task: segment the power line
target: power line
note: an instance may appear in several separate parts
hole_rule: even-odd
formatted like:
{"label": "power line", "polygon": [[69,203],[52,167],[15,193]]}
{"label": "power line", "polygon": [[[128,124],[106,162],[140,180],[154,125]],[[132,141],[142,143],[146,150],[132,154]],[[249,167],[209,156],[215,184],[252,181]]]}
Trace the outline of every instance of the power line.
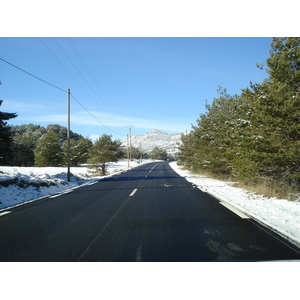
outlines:
{"label": "power line", "polygon": [[[67,72],[77,83],[90,98],[102,109],[100,110],[104,110],[104,108],[96,101],[95,100],[81,85],[73,76],[66,68],[58,59],[50,49],[44,44],[50,52],[63,67]],[[61,50],[65,55],[77,71],[83,79],[89,86],[94,92],[94,93],[99,97],[95,91],[87,81],[79,70],[75,65],[71,59],[58,42],[55,38],[53,38],[54,40]]]}
{"label": "power line", "polygon": [[[0,59],[0,60],[6,63],[23,72],[28,75],[32,76],[32,77],[41,81],[49,85],[66,93],[68,93],[69,92],[65,90],[40,78],[40,77],[34,75],[15,65],[1,58]],[[78,103],[96,120],[103,126],[112,132],[118,135],[122,136],[122,135],[114,131],[104,124],[99,120],[87,109],[81,104],[79,100],[72,95],[72,96],[75,100]]]}
{"label": "power line", "polygon": [[[48,50],[54,57],[58,62],[65,70],[70,76],[77,84],[93,101],[104,111],[103,107],[100,106],[99,102],[96,101],[74,77],[68,70],[64,65],[51,50],[43,41],[41,38],[39,38],[40,40]],[[61,46],[55,38],[53,38],[56,43],[74,67],[84,80],[95,93],[100,99],[102,99],[101,98],[90,85],[72,61],[68,55]],[[117,119],[123,122],[121,119],[116,117],[116,119]],[[114,117],[114,113],[112,111],[112,113]],[[103,103],[105,104],[104,101]]]}
{"label": "power line", "polygon": [[34,75],[11,63],[1,58],[0,59],[1,60],[6,63],[23,72],[47,84],[57,89],[67,93],[67,91],[53,84],[49,83],[49,82],[44,80],[39,77]]}
{"label": "power line", "polygon": [[90,98],[92,98],[89,94],[81,85],[68,70],[64,65],[51,50],[43,41],[40,37],[39,39],[44,45],[53,56],[64,69],[70,76],[82,89]]}
{"label": "power line", "polygon": [[122,135],[114,131],[110,128],[104,124],[96,117],[87,109],[85,107],[79,100],[75,98],[75,96],[71,94],[72,98],[74,98],[75,101],[85,110],[98,122],[103,126],[112,132],[118,135],[122,136]]}
{"label": "power line", "polygon": [[55,38],[53,38],[54,40],[61,50],[65,55],[73,66],[77,71],[82,78],[86,83],[94,92],[99,98],[100,98],[96,92],[93,88],[85,78],[80,71],[73,62],[69,56],[59,43]]}
{"label": "power line", "polygon": [[[79,58],[90,75],[94,81],[105,97],[116,112],[119,116],[121,116],[117,109],[116,108],[105,93],[100,86],[95,78],[92,74],[87,66],[73,44],[69,38],[67,38],[69,42],[73,48]],[[121,118],[117,118],[120,120],[125,124],[129,124],[128,123],[125,119]],[[102,98],[93,90],[98,97],[102,100]],[[105,104],[107,104],[104,101],[102,102]],[[107,107],[110,109],[108,106]],[[112,112],[111,109],[110,111]]]}

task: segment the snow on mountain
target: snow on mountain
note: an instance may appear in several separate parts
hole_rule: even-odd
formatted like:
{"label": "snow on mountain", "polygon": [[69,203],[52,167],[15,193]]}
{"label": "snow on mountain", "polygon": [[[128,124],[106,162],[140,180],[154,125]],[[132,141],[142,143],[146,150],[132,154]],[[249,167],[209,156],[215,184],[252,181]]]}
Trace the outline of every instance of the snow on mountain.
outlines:
{"label": "snow on mountain", "polygon": [[[139,149],[142,147],[144,153],[149,153],[156,147],[162,148],[168,152],[166,153],[173,155],[178,152],[178,145],[182,145],[181,138],[182,133],[169,134],[155,129],[143,135],[131,135],[131,143],[132,147],[139,148]],[[123,146],[127,147],[127,138],[121,142]]]}

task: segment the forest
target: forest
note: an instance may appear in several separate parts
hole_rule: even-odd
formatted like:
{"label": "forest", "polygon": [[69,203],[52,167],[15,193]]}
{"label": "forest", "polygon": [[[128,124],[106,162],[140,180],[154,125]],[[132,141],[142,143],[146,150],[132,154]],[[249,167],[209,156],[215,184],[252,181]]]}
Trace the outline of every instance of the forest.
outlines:
{"label": "forest", "polygon": [[300,54],[300,37],[290,37],[286,38],[273,38],[270,49],[270,55],[265,64],[256,66],[266,71],[267,77],[262,83],[249,82],[249,87],[241,88],[241,94],[229,95],[224,87],[218,89],[219,97],[214,99],[210,105],[206,104],[206,112],[201,114],[190,132],[182,136],[182,144],[179,155],[179,163],[187,168],[197,172],[209,174],[216,177],[229,179],[253,186],[261,184],[267,185],[279,193],[291,195],[295,192],[299,192],[300,175],[299,171],[300,165]]}
{"label": "forest", "polygon": [[[4,166],[41,167],[53,167],[66,166],[68,163],[68,157],[67,128],[56,124],[51,124],[46,127],[32,124],[9,126],[4,121],[18,116],[15,114],[1,112],[2,115],[0,137],[1,146],[0,149],[0,165]],[[89,138],[86,138],[79,134],[70,131],[70,166],[77,166],[88,163],[100,173],[105,175],[106,169],[106,163],[112,162],[124,157],[125,153],[119,140],[112,140],[111,136],[104,134],[93,143]]]}

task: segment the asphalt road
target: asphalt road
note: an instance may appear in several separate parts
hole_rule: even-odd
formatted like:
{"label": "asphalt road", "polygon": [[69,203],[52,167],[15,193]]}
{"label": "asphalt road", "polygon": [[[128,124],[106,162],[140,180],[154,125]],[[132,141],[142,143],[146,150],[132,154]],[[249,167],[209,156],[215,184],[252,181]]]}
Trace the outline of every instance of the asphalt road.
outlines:
{"label": "asphalt road", "polygon": [[107,179],[75,189],[71,192],[36,201],[2,212],[0,219],[0,261],[55,261],[130,262],[134,261],[157,262],[167,262],[174,261],[187,262],[210,261],[247,261],[300,260],[300,249],[250,218],[230,209],[211,196],[201,191],[175,173],[166,162],[154,162]]}

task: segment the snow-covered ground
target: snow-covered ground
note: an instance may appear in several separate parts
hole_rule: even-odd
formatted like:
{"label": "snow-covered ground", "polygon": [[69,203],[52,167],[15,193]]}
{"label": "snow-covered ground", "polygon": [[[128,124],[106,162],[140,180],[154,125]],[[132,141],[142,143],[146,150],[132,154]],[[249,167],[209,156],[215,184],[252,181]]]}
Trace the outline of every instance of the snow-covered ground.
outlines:
{"label": "snow-covered ground", "polygon": [[[240,188],[232,187],[229,183],[194,174],[179,167],[176,162],[171,162],[170,165],[178,174],[194,184],[203,191],[207,192],[221,200],[230,204],[245,214],[254,218],[272,228],[279,233],[285,236],[296,243],[300,245],[300,202],[290,201],[284,199],[270,198],[252,193]],[[105,176],[92,177],[87,167],[71,167],[71,173],[75,176],[71,176],[71,182],[67,182],[67,169],[47,167],[43,168],[32,167],[0,167],[0,210],[26,202],[69,190],[78,186],[128,170],[128,164],[127,160],[123,160],[116,163],[112,163],[108,165],[108,171],[109,175]],[[130,162],[130,168],[138,166],[138,162]],[[151,160],[144,160],[143,163],[151,162]]]}
{"label": "snow-covered ground", "polygon": [[[67,180],[67,167],[0,167],[0,210],[26,202],[38,199],[47,196],[66,191],[86,183],[108,177],[123,171],[128,170],[128,160],[123,160],[116,163],[112,163],[108,164],[108,176],[91,176],[91,174],[87,167],[71,167],[70,171],[72,175],[69,183]],[[129,168],[135,167],[140,164],[136,161],[131,161]],[[144,160],[143,163],[146,163],[150,161]]]}
{"label": "snow-covered ground", "polygon": [[170,165],[180,176],[184,177],[190,182],[196,185],[200,189],[212,195],[222,201],[224,201],[235,207],[244,214],[248,215],[272,228],[274,230],[297,244],[300,244],[300,202],[294,201],[289,201],[285,199],[270,198],[247,191],[244,189],[230,186],[230,182],[226,182],[209,178],[201,175],[195,175],[188,171],[183,169],[175,162],[171,162]]}

